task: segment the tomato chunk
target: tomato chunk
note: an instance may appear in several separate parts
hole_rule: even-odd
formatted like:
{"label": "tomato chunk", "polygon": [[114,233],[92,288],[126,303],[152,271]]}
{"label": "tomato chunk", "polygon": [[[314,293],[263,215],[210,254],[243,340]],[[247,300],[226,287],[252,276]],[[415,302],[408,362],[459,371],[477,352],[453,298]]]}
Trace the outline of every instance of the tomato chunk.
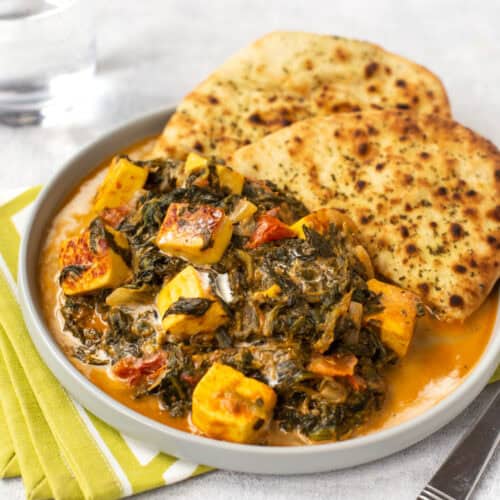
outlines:
{"label": "tomato chunk", "polygon": [[363,378],[358,375],[354,374],[356,375],[347,375],[346,378],[349,383],[355,391],[361,391],[365,390],[367,386],[366,382]]}
{"label": "tomato chunk", "polygon": [[255,248],[265,243],[283,239],[296,237],[296,233],[287,225],[274,216],[267,213],[259,217],[256,228],[249,241],[246,246],[249,248]]}
{"label": "tomato chunk", "polygon": [[131,210],[126,206],[119,206],[121,207],[108,208],[104,208],[102,212],[101,211],[101,216],[105,223],[114,228],[117,228],[124,219],[128,214]]}
{"label": "tomato chunk", "polygon": [[354,369],[358,361],[355,355],[346,353],[347,354],[334,354],[329,356],[317,355],[313,355],[307,369],[312,372],[324,376],[350,376],[354,375]]}
{"label": "tomato chunk", "polygon": [[145,358],[138,358],[131,356],[126,357],[121,359],[113,366],[112,371],[115,376],[126,381],[131,386],[145,385],[149,386],[156,382],[158,378],[162,376],[166,369],[166,355],[162,351]]}

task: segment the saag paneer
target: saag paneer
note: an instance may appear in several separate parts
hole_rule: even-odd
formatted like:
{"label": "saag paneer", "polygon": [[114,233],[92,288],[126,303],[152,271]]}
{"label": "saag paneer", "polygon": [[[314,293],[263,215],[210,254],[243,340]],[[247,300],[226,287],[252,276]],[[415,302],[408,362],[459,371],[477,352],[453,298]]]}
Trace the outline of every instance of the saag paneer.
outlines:
{"label": "saag paneer", "polygon": [[270,428],[296,434],[306,443],[346,438],[383,402],[386,391],[382,370],[406,354],[420,307],[413,294],[375,279],[369,256],[358,242],[354,223],[338,209],[324,209],[310,213],[302,203],[270,182],[251,181],[218,160],[191,154],[185,162],[170,160],[133,161],[125,156],[115,157],[94,200],[92,217],[88,229],[63,243],[60,255],[61,312],[65,329],[76,338],[73,355],[87,365],[107,365],[113,376],[132,387],[136,398],[155,395],[163,411],[182,419],[189,415],[197,431],[214,438],[236,442],[265,444]]}

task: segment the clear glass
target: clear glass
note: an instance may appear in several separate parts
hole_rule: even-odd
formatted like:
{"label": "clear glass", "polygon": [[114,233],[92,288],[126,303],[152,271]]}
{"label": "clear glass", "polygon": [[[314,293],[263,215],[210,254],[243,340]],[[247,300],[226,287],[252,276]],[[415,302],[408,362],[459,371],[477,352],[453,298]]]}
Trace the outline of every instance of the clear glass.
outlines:
{"label": "clear glass", "polygon": [[12,125],[20,125],[38,123],[54,109],[68,108],[88,87],[96,66],[95,29],[91,2],[87,0],[0,0],[0,121]]}

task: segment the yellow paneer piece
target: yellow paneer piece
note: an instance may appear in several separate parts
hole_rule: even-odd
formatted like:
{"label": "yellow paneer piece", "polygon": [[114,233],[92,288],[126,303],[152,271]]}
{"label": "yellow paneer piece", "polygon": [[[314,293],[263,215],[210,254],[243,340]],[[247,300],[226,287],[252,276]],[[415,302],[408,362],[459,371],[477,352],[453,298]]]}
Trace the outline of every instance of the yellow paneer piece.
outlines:
{"label": "yellow paneer piece", "polygon": [[221,165],[216,165],[216,171],[219,179],[219,183],[222,188],[227,188],[232,194],[240,195],[242,192],[245,180],[243,175],[233,170],[232,168]]}
{"label": "yellow paneer piece", "polygon": [[299,238],[305,239],[304,226],[311,228],[321,234],[325,234],[330,224],[333,224],[345,230],[355,231],[356,227],[352,219],[341,211],[331,208],[327,208],[323,209],[320,209],[305,216],[290,226],[290,229],[296,233]]}
{"label": "yellow paneer piece", "polygon": [[400,357],[405,356],[412,338],[416,321],[418,297],[411,292],[396,286],[381,282],[375,279],[371,279],[367,283],[369,289],[376,294],[381,294],[380,300],[381,304],[384,308],[382,311],[364,316],[365,321],[372,320],[376,320],[380,321],[381,329],[381,340],[395,352]]}
{"label": "yellow paneer piece", "polygon": [[275,284],[272,284],[268,289],[261,291],[256,292],[253,294],[253,298],[258,301],[264,301],[267,299],[271,299],[276,297],[281,293],[281,289],[279,285]]}
{"label": "yellow paneer piece", "polygon": [[161,250],[170,255],[180,257],[196,264],[214,264],[220,260],[231,240],[233,228],[231,220],[227,217],[222,209],[208,205],[191,207],[186,203],[171,203],[156,238],[156,244]]}
{"label": "yellow paneer piece", "polygon": [[189,153],[187,158],[185,162],[185,174],[189,175],[197,170],[208,166],[208,159],[202,156],[195,153]]}
{"label": "yellow paneer piece", "polygon": [[257,206],[245,198],[241,198],[237,203],[229,215],[229,217],[234,224],[241,222],[247,219],[257,212],[258,209]]}
{"label": "yellow paneer piece", "polygon": [[138,191],[143,188],[147,178],[148,172],[146,168],[138,167],[126,158],[115,157],[112,161],[107,174],[97,193],[94,203],[94,211],[100,212],[107,208],[113,208],[120,207],[129,203]]}
{"label": "yellow paneer piece", "polygon": [[[219,179],[219,185],[223,188],[228,189],[231,193],[239,195],[242,192],[244,183],[244,176],[231,168],[223,165],[216,165],[216,173]],[[187,158],[184,167],[186,175],[189,175],[204,168],[205,172],[199,179],[201,183],[205,182],[208,176],[208,159],[205,158],[195,153],[190,153]]]}
{"label": "yellow paneer piece", "polygon": [[[215,330],[227,321],[228,317],[224,309],[221,304],[216,298],[207,285],[204,284],[200,275],[192,266],[188,266],[163,286],[157,297],[157,305],[162,321],[162,325],[165,332],[179,338],[185,338],[203,332],[210,332]],[[207,310],[200,316],[181,314],[171,314],[165,315],[168,309],[180,299],[191,299],[189,298],[206,299],[213,301]]]}
{"label": "yellow paneer piece", "polygon": [[[62,273],[61,280],[62,289],[66,295],[73,295],[87,293],[104,288],[115,288],[126,282],[131,276],[130,270],[121,256],[113,250],[105,239],[100,239],[96,253],[90,248],[90,232],[87,228],[80,236],[66,240],[62,245],[59,260],[59,265]],[[124,249],[128,249],[128,243],[125,236],[109,227],[106,227],[107,232],[111,234],[116,244]]]}
{"label": "yellow paneer piece", "polygon": [[268,427],[271,419],[276,401],[276,394],[269,386],[254,379],[245,376],[240,372],[226,365],[214,363],[197,385],[193,393],[192,402],[192,422],[201,432],[210,437],[217,439],[240,443],[255,443]]}

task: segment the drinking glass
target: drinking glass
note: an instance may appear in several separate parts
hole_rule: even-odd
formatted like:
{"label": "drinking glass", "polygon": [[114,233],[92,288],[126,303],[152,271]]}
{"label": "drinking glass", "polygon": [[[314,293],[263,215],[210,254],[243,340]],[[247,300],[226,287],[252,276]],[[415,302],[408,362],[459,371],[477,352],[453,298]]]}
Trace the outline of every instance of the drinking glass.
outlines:
{"label": "drinking glass", "polygon": [[95,70],[96,60],[95,35],[92,3],[88,0],[0,0],[0,122],[12,125],[21,125],[38,123],[53,110],[71,106],[88,87]]}

